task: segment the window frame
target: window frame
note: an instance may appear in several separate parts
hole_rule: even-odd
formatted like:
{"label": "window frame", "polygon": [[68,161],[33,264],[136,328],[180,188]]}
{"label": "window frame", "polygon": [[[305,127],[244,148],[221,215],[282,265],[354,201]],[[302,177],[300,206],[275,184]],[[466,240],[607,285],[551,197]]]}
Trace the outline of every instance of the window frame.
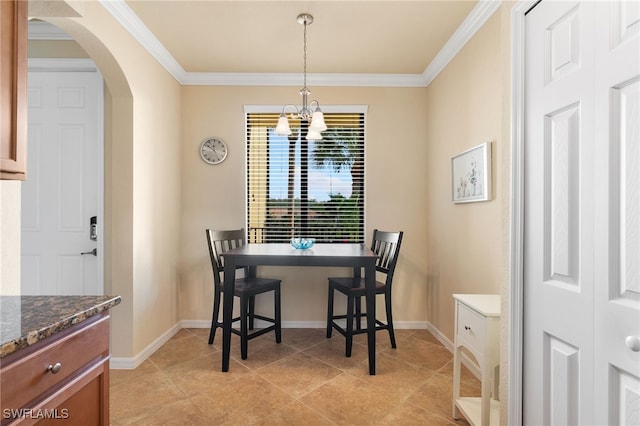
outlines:
{"label": "window frame", "polygon": [[[244,138],[244,166],[245,198],[244,202],[245,210],[244,218],[248,244],[255,243],[255,238],[250,235],[249,210],[249,197],[250,185],[248,172],[249,164],[249,124],[248,120],[249,114],[280,114],[282,110],[282,105],[244,105],[244,127],[245,131]],[[367,177],[366,153],[367,125],[368,105],[322,105],[322,111],[326,114],[334,113],[339,114],[362,114],[363,118],[362,125],[363,148],[362,157],[362,162],[364,169],[362,176],[363,188],[362,193],[365,201],[362,205],[362,227],[361,240],[357,241],[359,243],[364,243],[366,236],[366,209],[367,187],[366,183]],[[348,241],[352,243],[356,241]]]}

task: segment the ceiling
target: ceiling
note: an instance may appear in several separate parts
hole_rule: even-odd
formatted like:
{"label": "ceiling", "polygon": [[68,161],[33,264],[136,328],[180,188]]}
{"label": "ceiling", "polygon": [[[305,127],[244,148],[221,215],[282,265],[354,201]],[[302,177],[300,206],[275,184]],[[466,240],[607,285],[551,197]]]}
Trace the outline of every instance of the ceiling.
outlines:
{"label": "ceiling", "polygon": [[309,12],[315,20],[308,28],[308,73],[340,73],[421,74],[472,9],[477,1],[219,1],[170,1],[126,0],[127,4],[182,67],[187,72],[246,73],[288,73],[301,72],[303,68],[303,26],[296,21],[297,14]]}
{"label": "ceiling", "polygon": [[181,84],[300,84],[303,67],[303,26],[295,20],[299,13],[310,13],[315,20],[307,29],[308,48],[307,65],[310,85],[333,85],[426,86],[496,9],[499,2],[488,0],[410,0],[406,1],[324,0],[307,1],[301,0],[98,0]]}

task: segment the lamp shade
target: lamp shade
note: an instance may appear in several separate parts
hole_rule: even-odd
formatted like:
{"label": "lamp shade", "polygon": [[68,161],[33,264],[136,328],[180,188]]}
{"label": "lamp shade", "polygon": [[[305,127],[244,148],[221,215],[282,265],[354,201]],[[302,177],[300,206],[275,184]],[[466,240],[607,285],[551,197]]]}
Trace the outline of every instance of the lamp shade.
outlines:
{"label": "lamp shade", "polygon": [[327,130],[327,127],[324,120],[323,112],[321,111],[319,107],[318,107],[313,114],[312,117],[310,125],[310,129],[315,130],[313,131],[321,132]]}
{"label": "lamp shade", "polygon": [[280,135],[290,135],[292,132],[290,128],[288,120],[284,113],[280,115],[275,131],[275,134]]}
{"label": "lamp shade", "polygon": [[306,137],[307,140],[322,140],[322,136],[320,132],[310,127],[309,128]]}

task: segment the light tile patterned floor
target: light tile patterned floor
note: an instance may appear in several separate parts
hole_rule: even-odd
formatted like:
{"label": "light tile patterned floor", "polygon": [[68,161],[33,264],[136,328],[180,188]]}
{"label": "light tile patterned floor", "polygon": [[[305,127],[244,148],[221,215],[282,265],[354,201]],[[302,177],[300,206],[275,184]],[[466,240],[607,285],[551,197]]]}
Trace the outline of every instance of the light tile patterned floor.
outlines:
{"label": "light tile patterned floor", "polygon": [[[344,338],[336,333],[328,340],[323,329],[283,329],[282,343],[277,345],[272,332],[249,342],[248,360],[242,361],[240,357],[239,339],[233,335],[229,373],[221,373],[221,334],[217,335],[215,345],[207,345],[209,329],[182,329],[135,370],[111,370],[110,405],[112,425],[212,425],[424,425],[468,425],[464,420],[455,421],[451,416],[452,384],[452,354],[426,330],[396,330],[398,349],[391,349],[387,332],[377,332],[377,375],[368,376],[366,335],[356,336],[351,359],[344,356]],[[480,382],[463,367],[462,393],[466,396],[480,395]]]}

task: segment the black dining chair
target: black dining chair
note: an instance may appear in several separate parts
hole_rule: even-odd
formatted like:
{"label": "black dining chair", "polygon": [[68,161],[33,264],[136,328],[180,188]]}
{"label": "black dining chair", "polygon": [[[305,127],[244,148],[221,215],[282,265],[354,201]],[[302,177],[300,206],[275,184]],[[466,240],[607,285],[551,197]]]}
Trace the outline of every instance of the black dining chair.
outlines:
{"label": "black dining chair", "polygon": [[[241,359],[247,359],[248,341],[254,338],[275,330],[276,343],[281,343],[281,315],[280,292],[281,280],[277,279],[250,276],[248,268],[240,267],[236,269],[244,269],[244,277],[236,278],[234,288],[234,296],[238,297],[240,302],[240,315],[232,319],[233,322],[240,321],[240,329],[232,328],[232,332],[241,337]],[[222,322],[218,321],[225,271],[221,254],[229,250],[243,246],[245,242],[245,229],[233,230],[215,230],[207,229],[206,234],[213,272],[214,284],[214,296],[213,313],[208,344],[213,344],[216,329],[222,326]],[[255,295],[274,291],[274,318],[255,314]],[[254,328],[254,319],[262,320],[273,324],[265,328],[251,332],[248,331]]]}
{"label": "black dining chair", "polygon": [[[361,319],[366,316],[361,307],[362,298],[366,295],[365,278],[361,276],[361,269],[357,267],[354,271],[354,277],[334,278],[329,278],[328,310],[327,321],[327,338],[331,337],[334,328],[346,338],[346,348],[345,353],[346,357],[351,357],[353,336],[357,334],[366,333],[367,329],[361,327]],[[388,330],[392,348],[396,348],[396,344],[392,316],[392,292],[391,292],[393,277],[400,249],[403,232],[387,232],[374,229],[371,249],[378,257],[376,261],[376,271],[386,275],[384,282],[376,281],[376,295],[385,294],[386,323],[376,318],[376,330]],[[335,290],[347,296],[347,315],[334,315],[334,294]],[[346,328],[342,327],[335,321],[339,319],[346,319]],[[354,331],[354,320],[356,327]]]}

